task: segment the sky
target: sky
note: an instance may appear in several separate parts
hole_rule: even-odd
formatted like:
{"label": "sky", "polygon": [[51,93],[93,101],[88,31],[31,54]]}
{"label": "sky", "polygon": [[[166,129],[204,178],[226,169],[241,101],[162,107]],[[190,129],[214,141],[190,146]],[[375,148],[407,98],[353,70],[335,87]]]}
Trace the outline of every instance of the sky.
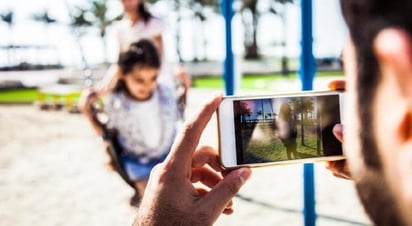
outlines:
{"label": "sky", "polygon": [[[68,11],[77,6],[84,6],[87,1],[83,0],[0,0],[0,14],[12,9],[15,13],[15,27],[10,31],[5,23],[0,23],[0,46],[11,44],[20,45],[34,45],[51,46],[47,49],[34,51],[15,52],[11,60],[18,61],[30,61],[34,63],[52,63],[59,62],[65,65],[81,65],[79,45],[67,25],[70,20]],[[222,16],[209,12],[210,16],[203,29],[194,20],[188,19],[183,20],[181,36],[182,46],[182,55],[185,60],[191,60],[195,54],[202,56],[206,55],[209,60],[222,60],[224,56],[224,22]],[[314,53],[316,57],[336,57],[340,55],[346,39],[346,28],[341,16],[338,0],[314,0]],[[287,46],[286,54],[290,57],[297,57],[300,52],[300,14],[299,3],[286,5],[286,28],[282,28],[281,18],[274,15],[265,15],[261,17],[258,28],[258,39],[261,52],[264,56],[280,56],[283,52],[279,47],[275,47],[273,43],[279,43],[286,30]],[[174,50],[175,42],[176,15],[170,12],[167,2],[161,1],[150,8],[153,14],[162,19],[167,27],[164,36],[165,46],[167,58],[172,61],[177,58]],[[90,64],[101,63],[104,58],[104,51],[102,42],[99,38],[97,30],[90,30],[81,38],[80,43]],[[239,55],[243,54],[243,30],[240,15],[235,15],[233,19],[233,46],[235,54]],[[59,22],[48,27],[31,19],[32,15],[43,11],[48,10],[51,17],[56,18]],[[107,38],[108,47],[107,51],[110,61],[115,61],[117,54],[117,45],[111,28]],[[119,0],[109,0],[110,15],[115,16],[122,12]],[[8,60],[5,51],[0,49],[0,66],[4,66]],[[204,37],[206,38],[208,45],[206,52],[203,47]],[[259,4],[265,4],[267,0],[259,0]]]}

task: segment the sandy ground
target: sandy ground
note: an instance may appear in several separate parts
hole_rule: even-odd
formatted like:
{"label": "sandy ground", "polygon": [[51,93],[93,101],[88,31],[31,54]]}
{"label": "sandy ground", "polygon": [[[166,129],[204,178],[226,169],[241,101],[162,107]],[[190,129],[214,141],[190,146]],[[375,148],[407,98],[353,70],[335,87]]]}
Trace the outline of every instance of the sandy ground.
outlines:
{"label": "sandy ground", "polygon": [[[105,164],[107,159],[102,145],[96,137],[88,124],[82,116],[63,112],[44,112],[38,110],[33,106],[12,106],[2,105],[0,111],[0,226],[27,226],[31,225],[48,226],[80,226],[131,225],[136,210],[128,205],[132,191],[115,172],[109,170]],[[235,198],[235,213],[231,216],[222,216],[215,225],[303,225],[302,210],[303,203],[302,178],[302,165],[293,165],[256,169],[252,178],[240,192],[240,197]],[[318,218],[317,225],[369,225],[369,221],[365,215],[356,195],[352,182],[335,178],[325,169],[323,164],[317,164],[315,168],[316,172],[316,197]],[[189,116],[203,99],[210,95],[210,91],[193,90],[190,94],[188,112]],[[201,143],[216,146],[216,131],[215,122],[211,122],[206,131]]]}

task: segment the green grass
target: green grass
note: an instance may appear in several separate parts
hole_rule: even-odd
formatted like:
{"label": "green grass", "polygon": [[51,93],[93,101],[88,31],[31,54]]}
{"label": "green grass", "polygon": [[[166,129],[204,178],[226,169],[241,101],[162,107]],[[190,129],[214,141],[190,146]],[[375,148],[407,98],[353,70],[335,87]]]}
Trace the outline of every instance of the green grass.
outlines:
{"label": "green grass", "polygon": [[[0,104],[11,104],[28,103],[32,103],[38,100],[38,90],[36,89],[17,89],[15,90],[0,90]],[[80,96],[80,92],[79,94],[76,94],[75,98],[77,98]],[[46,102],[48,99],[50,98],[46,98]]]}
{"label": "green grass", "polygon": [[37,89],[19,89],[15,90],[1,90],[0,93],[0,103],[30,103],[36,100],[37,100]]}
{"label": "green grass", "polygon": [[[288,80],[298,79],[298,75],[295,73],[291,74],[287,77],[283,77],[279,72],[275,74],[265,75],[246,75],[242,77],[241,89],[250,90],[262,90],[262,84],[269,84],[274,82],[280,79],[290,79]],[[194,78],[193,83],[194,87],[199,88],[222,89],[224,88],[224,83],[221,77],[203,77],[201,78]],[[343,73],[338,71],[334,72],[318,72],[315,76],[319,77],[343,76]],[[265,89],[270,89],[269,87]]]}
{"label": "green grass", "polygon": [[[246,137],[250,136],[252,131],[247,131],[251,129],[243,129],[243,139],[246,139],[248,141],[243,140],[244,144],[243,161],[247,163],[260,163],[281,161],[288,160],[286,148],[279,138],[277,138],[276,132],[270,125],[266,124],[262,124],[256,126],[253,130],[260,130],[265,136],[258,139],[249,139]],[[294,156],[294,158],[305,158],[318,157],[319,155],[317,152],[317,144],[318,140],[316,135],[307,128],[305,130],[305,146],[301,142],[300,128],[298,125],[298,138],[296,139],[297,145],[297,156]]]}
{"label": "green grass", "polygon": [[[248,90],[270,90],[267,85],[273,83],[279,79],[290,79],[290,80],[298,78],[296,74],[290,74],[289,77],[284,77],[279,73],[268,75],[247,75],[243,76],[242,81],[241,89]],[[37,89],[19,89],[15,90],[0,90],[0,103],[31,103],[37,100]],[[195,88],[224,89],[224,83],[221,77],[203,77],[201,78],[193,78],[193,84]],[[342,72],[319,72],[315,75],[321,77],[336,76],[342,76]]]}

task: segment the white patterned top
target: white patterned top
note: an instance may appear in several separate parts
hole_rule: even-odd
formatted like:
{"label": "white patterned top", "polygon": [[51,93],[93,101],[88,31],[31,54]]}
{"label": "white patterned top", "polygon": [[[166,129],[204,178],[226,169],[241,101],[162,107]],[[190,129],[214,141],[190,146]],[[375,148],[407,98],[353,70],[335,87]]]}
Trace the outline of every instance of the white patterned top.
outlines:
{"label": "white patterned top", "polygon": [[176,98],[173,91],[165,85],[159,84],[157,88],[150,99],[146,101],[136,101],[123,92],[113,92],[107,95],[105,101],[105,111],[109,118],[108,128],[117,130],[118,138],[126,154],[135,156],[143,161],[159,157],[169,152],[171,146],[174,140],[177,128],[181,125],[181,120],[179,117]]}

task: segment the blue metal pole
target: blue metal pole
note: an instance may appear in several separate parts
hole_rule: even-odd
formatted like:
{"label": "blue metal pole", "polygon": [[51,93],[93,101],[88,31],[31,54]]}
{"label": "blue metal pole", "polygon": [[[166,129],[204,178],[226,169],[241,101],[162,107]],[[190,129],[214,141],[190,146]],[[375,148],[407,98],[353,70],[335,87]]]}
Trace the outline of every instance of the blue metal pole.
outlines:
{"label": "blue metal pole", "polygon": [[234,60],[232,44],[232,19],[234,14],[233,9],[233,0],[221,0],[221,7],[222,11],[225,21],[225,45],[226,45],[225,49],[226,55],[224,63],[224,73],[223,77],[225,82],[226,95],[233,95],[235,90],[235,86],[234,65]]}
{"label": "blue metal pole", "polygon": [[[312,29],[313,25],[312,4],[312,0],[301,0],[301,33],[302,37],[301,42],[302,51],[300,59],[300,67],[299,74],[302,84],[302,90],[313,90],[313,81],[316,69],[312,46],[313,42]],[[304,184],[304,226],[315,226],[316,222],[315,199],[314,168],[313,164],[305,164],[303,168]]]}
{"label": "blue metal pole", "polygon": [[301,46],[302,50],[300,58],[300,67],[299,74],[302,84],[302,90],[313,90],[313,81],[316,70],[315,59],[314,61],[312,42],[313,44],[313,40],[312,33],[313,29],[312,20],[313,22],[312,13],[312,0],[301,0]]}

